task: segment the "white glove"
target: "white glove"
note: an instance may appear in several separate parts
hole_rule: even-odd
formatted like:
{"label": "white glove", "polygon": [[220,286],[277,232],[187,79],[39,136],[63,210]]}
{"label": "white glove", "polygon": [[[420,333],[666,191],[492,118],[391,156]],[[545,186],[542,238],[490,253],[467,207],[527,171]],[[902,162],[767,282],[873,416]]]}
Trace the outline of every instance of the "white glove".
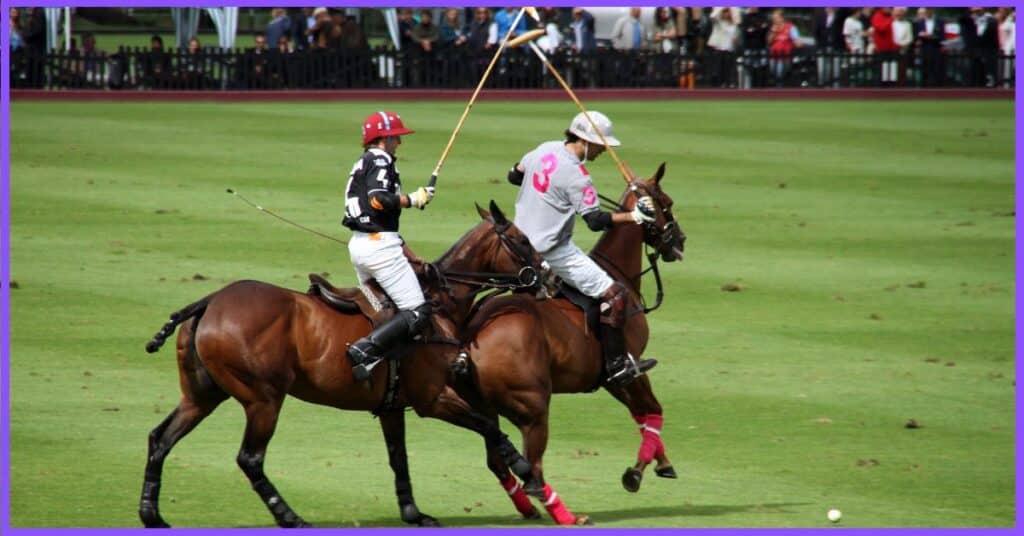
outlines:
{"label": "white glove", "polygon": [[435,189],[434,187],[421,187],[408,195],[410,206],[421,209],[422,210],[432,199],[434,195]]}
{"label": "white glove", "polygon": [[630,214],[634,221],[638,224],[648,223],[652,223],[656,220],[654,216],[655,212],[653,201],[649,196],[643,196],[638,199],[635,207]]}

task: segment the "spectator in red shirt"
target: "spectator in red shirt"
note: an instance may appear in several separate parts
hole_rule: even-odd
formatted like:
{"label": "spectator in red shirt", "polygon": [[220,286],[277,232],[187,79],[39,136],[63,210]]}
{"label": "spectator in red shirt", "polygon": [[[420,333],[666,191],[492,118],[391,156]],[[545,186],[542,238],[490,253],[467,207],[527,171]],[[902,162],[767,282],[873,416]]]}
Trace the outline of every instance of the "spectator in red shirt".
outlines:
{"label": "spectator in red shirt", "polygon": [[888,86],[897,81],[898,66],[897,55],[899,48],[896,44],[893,37],[893,18],[891,14],[891,8],[878,8],[873,15],[871,21],[871,26],[873,30],[872,36],[875,47],[875,53],[880,56],[881,80],[883,86]]}
{"label": "spectator in red shirt", "polygon": [[792,59],[794,48],[800,46],[799,33],[795,26],[787,20],[782,9],[778,8],[773,11],[771,17],[771,25],[768,36],[770,67],[777,87],[783,87]]}

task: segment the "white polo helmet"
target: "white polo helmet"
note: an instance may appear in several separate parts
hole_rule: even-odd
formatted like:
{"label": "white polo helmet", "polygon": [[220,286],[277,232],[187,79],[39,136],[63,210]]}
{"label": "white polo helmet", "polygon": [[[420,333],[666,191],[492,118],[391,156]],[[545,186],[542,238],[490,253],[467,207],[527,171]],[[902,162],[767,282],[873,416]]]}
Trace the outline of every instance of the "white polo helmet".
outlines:
{"label": "white polo helmet", "polygon": [[[612,123],[609,118],[602,113],[594,110],[586,111],[593,123],[585,117],[583,112],[578,113],[573,119],[569,127],[569,132],[575,135],[582,140],[598,145],[605,145],[601,138],[602,134],[609,146],[616,147],[621,145],[620,141],[613,136]],[[595,124],[600,130],[600,136],[594,129]]]}

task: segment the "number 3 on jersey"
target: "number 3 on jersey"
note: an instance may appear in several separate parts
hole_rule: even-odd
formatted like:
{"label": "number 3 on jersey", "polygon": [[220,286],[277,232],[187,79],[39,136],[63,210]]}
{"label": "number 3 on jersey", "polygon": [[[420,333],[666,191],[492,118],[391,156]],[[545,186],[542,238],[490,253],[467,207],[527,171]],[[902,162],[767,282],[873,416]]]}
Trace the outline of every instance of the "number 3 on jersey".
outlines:
{"label": "number 3 on jersey", "polygon": [[550,185],[550,176],[555,170],[557,166],[557,158],[553,153],[549,153],[541,158],[541,162],[545,164],[542,169],[543,177],[539,174],[535,172],[532,176],[532,182],[535,189],[541,193],[545,193],[548,189]]}

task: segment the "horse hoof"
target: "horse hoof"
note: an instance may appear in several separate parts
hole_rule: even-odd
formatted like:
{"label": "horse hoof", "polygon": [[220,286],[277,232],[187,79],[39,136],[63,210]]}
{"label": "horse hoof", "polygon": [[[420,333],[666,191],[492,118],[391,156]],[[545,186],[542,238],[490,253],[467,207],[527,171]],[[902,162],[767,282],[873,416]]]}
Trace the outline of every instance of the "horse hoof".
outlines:
{"label": "horse hoof", "polygon": [[523,518],[532,520],[536,519],[540,519],[542,517],[540,513],[536,508],[532,508],[531,510],[525,513],[522,513]]}
{"label": "horse hoof", "polygon": [[140,516],[145,528],[172,528],[169,524],[165,522],[159,514],[151,510],[140,510]]}
{"label": "horse hoof", "polygon": [[669,465],[664,467],[655,469],[655,473],[658,477],[674,479],[678,478],[673,466]]}
{"label": "horse hoof", "polygon": [[632,493],[636,493],[640,488],[642,477],[642,472],[632,467],[627,468],[622,477],[622,484],[625,490]]}
{"label": "horse hoof", "polygon": [[593,526],[594,524],[592,520],[586,515],[580,515],[575,518],[574,525],[579,526]]}
{"label": "horse hoof", "polygon": [[429,515],[423,514],[416,525],[423,527],[439,528],[442,527],[441,523],[437,520]]}

